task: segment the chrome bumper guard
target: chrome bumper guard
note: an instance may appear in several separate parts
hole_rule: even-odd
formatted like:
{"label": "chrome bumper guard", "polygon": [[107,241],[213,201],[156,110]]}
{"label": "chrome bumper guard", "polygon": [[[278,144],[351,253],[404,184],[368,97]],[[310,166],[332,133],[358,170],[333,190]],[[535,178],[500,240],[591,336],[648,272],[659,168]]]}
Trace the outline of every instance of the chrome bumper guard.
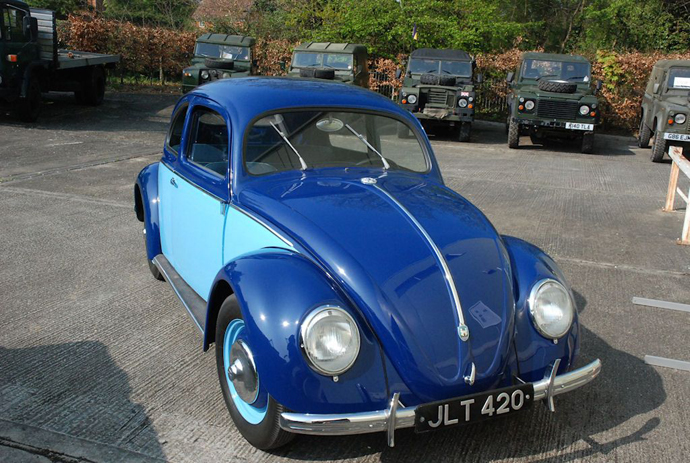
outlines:
{"label": "chrome bumper guard", "polygon": [[[395,393],[391,399],[389,406],[386,410],[382,410],[349,414],[306,414],[287,412],[280,415],[280,428],[293,433],[319,435],[343,435],[360,434],[387,431],[388,446],[394,447],[394,434],[396,429],[414,427],[416,406],[404,407],[399,401],[400,393]],[[549,410],[555,411],[553,400],[555,396],[572,391],[588,383],[598,376],[602,367],[601,361],[598,359],[583,367],[561,375],[556,374],[561,359],[557,359],[550,367],[542,380],[532,383],[534,388],[534,401],[545,400]]]}

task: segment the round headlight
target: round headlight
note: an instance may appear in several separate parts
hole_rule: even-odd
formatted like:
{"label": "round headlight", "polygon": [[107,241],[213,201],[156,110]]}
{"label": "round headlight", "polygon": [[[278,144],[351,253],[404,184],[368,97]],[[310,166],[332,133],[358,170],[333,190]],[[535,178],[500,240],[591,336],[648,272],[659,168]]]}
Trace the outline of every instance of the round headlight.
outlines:
{"label": "round headlight", "polygon": [[208,71],[205,70],[200,72],[202,73],[200,74],[202,79],[205,80],[209,78],[209,74]]}
{"label": "round headlight", "polygon": [[531,317],[534,325],[538,332],[543,336],[550,339],[557,339],[565,335],[571,327],[574,317],[574,307],[569,293],[561,283],[551,279],[546,279],[535,284],[531,291],[528,303]]}
{"label": "round headlight", "polygon": [[674,119],[677,124],[683,124],[686,120],[686,116],[683,114],[676,114],[675,118]]}
{"label": "round headlight", "polygon": [[530,100],[527,100],[525,104],[525,109],[530,110],[530,111],[534,109],[535,104],[534,101]]}
{"label": "round headlight", "polygon": [[460,108],[464,108],[468,106],[468,102],[466,99],[462,98],[458,100],[458,105]]}
{"label": "round headlight", "polygon": [[316,309],[308,315],[301,327],[302,346],[312,368],[319,373],[330,376],[335,376],[347,371],[354,363],[360,350],[360,339],[358,327],[352,317],[340,307],[325,306]]}
{"label": "round headlight", "polygon": [[411,94],[407,96],[408,103],[413,104],[417,102],[417,96],[413,94]]}
{"label": "round headlight", "polygon": [[586,105],[582,105],[579,109],[579,113],[584,116],[588,114],[590,110],[589,106]]}

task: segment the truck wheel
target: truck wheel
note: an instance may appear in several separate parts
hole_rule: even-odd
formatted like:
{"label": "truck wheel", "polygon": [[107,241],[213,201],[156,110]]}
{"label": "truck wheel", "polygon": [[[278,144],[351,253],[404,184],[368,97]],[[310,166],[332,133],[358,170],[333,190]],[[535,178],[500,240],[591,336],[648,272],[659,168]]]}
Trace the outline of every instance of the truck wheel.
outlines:
{"label": "truck wheel", "polygon": [[40,83],[37,77],[32,77],[28,85],[26,97],[19,100],[17,112],[20,119],[25,122],[35,122],[38,118],[41,108],[41,94]]}
{"label": "truck wheel", "polygon": [[574,93],[577,88],[577,84],[571,82],[560,80],[541,80],[541,78],[538,82],[538,88],[541,90],[554,93]]}
{"label": "truck wheel", "polygon": [[646,148],[649,146],[649,142],[651,137],[651,131],[649,127],[644,123],[644,117],[642,117],[640,123],[638,138],[638,147],[642,148]]}
{"label": "truck wheel", "polygon": [[519,126],[517,122],[513,120],[509,121],[508,140],[508,147],[512,149],[517,149],[519,145],[519,140],[520,136],[519,131]]}
{"label": "truck wheel", "polygon": [[471,123],[467,122],[462,122],[459,127],[458,130],[458,141],[463,142],[469,142],[470,138],[471,130]]}
{"label": "truck wheel", "polygon": [[594,147],[594,132],[585,132],[582,137],[582,141],[581,150],[582,153],[589,154],[593,153]]}
{"label": "truck wheel", "polygon": [[217,368],[221,389],[225,402],[235,426],[246,440],[253,446],[263,450],[273,449],[285,445],[293,439],[294,435],[279,428],[280,414],[287,410],[272,398],[263,387],[255,367],[251,351],[252,347],[247,336],[247,332],[237,298],[232,294],[222,303],[217,319],[215,337],[215,348]]}
{"label": "truck wheel", "polygon": [[662,162],[666,149],[667,142],[663,137],[663,133],[657,132],[659,133],[655,134],[654,141],[652,148],[652,152],[650,157],[651,161],[657,163]]}
{"label": "truck wheel", "polygon": [[97,106],[101,104],[104,98],[105,86],[105,73],[101,67],[94,67],[86,79],[82,84],[82,90],[74,93],[78,102],[94,106]]}

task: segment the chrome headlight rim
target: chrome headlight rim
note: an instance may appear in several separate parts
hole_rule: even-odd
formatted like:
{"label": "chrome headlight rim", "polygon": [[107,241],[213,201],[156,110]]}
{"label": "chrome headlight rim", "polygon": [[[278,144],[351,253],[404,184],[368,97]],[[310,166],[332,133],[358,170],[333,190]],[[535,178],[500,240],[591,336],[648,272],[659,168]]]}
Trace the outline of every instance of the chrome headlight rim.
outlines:
{"label": "chrome headlight rim", "polygon": [[414,94],[411,94],[407,95],[407,100],[409,104],[415,104],[417,101],[417,96]]}
{"label": "chrome headlight rim", "polygon": [[203,70],[200,72],[200,76],[202,80],[206,80],[209,79],[210,75],[208,71],[207,70]]}
{"label": "chrome headlight rim", "polygon": [[[555,342],[567,335],[570,331],[574,322],[576,309],[571,293],[564,284],[552,278],[545,278],[534,284],[530,292],[528,303],[529,312],[532,324],[539,334],[544,337]],[[536,316],[536,299],[543,287],[548,284],[555,284],[560,287],[561,287],[570,302],[570,320],[566,329],[557,335],[546,332],[544,328],[537,321]]]}
{"label": "chrome headlight rim", "polygon": [[[336,305],[325,304],[314,309],[309,313],[300,326],[300,343],[301,349],[308,364],[313,370],[322,375],[332,377],[338,376],[348,371],[354,364],[358,358],[361,347],[361,339],[358,325],[352,315],[342,308]],[[319,365],[317,360],[309,350],[307,341],[310,329],[326,312],[335,312],[343,316],[349,323],[352,329],[352,334],[356,351],[349,362],[343,367],[336,370],[328,370]]]}
{"label": "chrome headlight rim", "polygon": [[525,109],[528,111],[532,111],[535,107],[535,102],[532,100],[526,100],[524,104]]}
{"label": "chrome headlight rim", "polygon": [[462,108],[466,108],[468,105],[469,104],[467,99],[465,98],[460,98],[458,101],[458,107]]}
{"label": "chrome headlight rim", "polygon": [[579,112],[581,116],[584,116],[588,115],[590,111],[590,107],[587,105],[581,105],[579,109]]}
{"label": "chrome headlight rim", "polygon": [[674,115],[674,120],[676,124],[682,124],[686,122],[686,115],[681,113]]}

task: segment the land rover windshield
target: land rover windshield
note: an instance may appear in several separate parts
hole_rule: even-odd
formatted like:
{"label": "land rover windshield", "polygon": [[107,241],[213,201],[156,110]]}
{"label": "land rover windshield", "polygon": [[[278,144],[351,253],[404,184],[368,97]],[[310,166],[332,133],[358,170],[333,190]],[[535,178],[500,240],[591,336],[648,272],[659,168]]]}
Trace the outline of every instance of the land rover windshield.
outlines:
{"label": "land rover windshield", "polygon": [[576,62],[552,60],[534,59],[524,59],[521,69],[521,79],[535,79],[546,78],[556,80],[564,80],[577,83],[582,82],[586,83],[591,81],[590,68],[590,64],[585,62]]}
{"label": "land rover windshield", "polygon": [[195,53],[196,56],[200,56],[214,58],[240,60],[250,60],[250,50],[248,47],[224,45],[199,42],[196,44]]}
{"label": "land rover windshield", "polygon": [[294,54],[292,62],[292,67],[298,68],[313,67],[319,67],[332,68],[338,70],[351,70],[353,66],[353,55],[347,54],[331,53],[298,52]]}
{"label": "land rover windshield", "polygon": [[419,74],[430,73],[466,77],[470,77],[472,73],[472,67],[471,62],[467,61],[443,60],[414,58],[410,60],[409,72],[413,74]]}
{"label": "land rover windshield", "polygon": [[670,69],[669,73],[668,84],[668,89],[683,89],[690,90],[690,67],[675,67]]}

